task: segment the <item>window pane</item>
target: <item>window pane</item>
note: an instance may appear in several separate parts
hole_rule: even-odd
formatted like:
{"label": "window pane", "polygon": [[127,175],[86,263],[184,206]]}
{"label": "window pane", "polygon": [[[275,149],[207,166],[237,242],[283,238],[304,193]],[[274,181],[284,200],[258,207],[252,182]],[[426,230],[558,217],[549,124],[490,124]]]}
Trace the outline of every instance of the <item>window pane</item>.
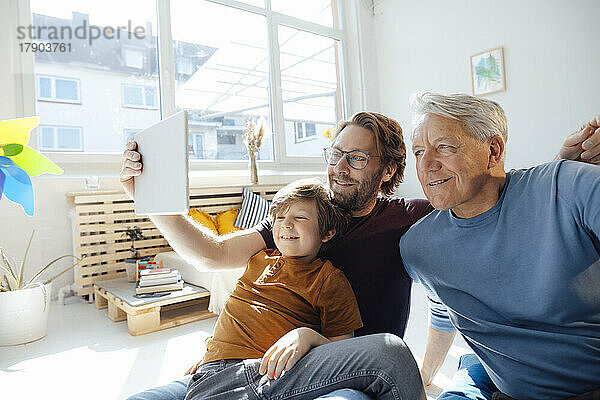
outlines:
{"label": "window pane", "polygon": [[68,150],[81,150],[81,145],[80,130],[75,128],[62,128],[58,127],[57,130],[57,138],[58,148]]}
{"label": "window pane", "polygon": [[124,105],[143,106],[144,104],[142,94],[143,89],[139,87],[124,86],[123,94],[124,96]]}
{"label": "window pane", "polygon": [[52,97],[51,90],[51,78],[41,77],[39,79],[39,89],[40,97],[45,98],[50,98]]}
{"label": "window pane", "polygon": [[[172,33],[175,43],[176,107],[190,110],[189,115],[190,135],[198,135],[203,139],[202,153],[190,151],[191,157],[202,159],[247,160],[247,153],[243,140],[244,129],[247,119],[264,116],[267,121],[271,121],[267,48],[267,33],[265,17],[207,1],[189,0],[171,0]],[[272,139],[269,134],[264,138],[258,159],[273,159]],[[177,67],[182,58],[191,63],[191,74],[185,74],[182,67]]]}
{"label": "window pane", "polygon": [[156,106],[155,99],[155,90],[152,88],[146,88],[145,90],[145,94],[146,106],[150,107],[154,107]]}
{"label": "window pane", "polygon": [[139,69],[143,68],[143,53],[140,51],[128,49],[124,49],[125,63],[127,67],[137,68]]}
{"label": "window pane", "polygon": [[264,7],[264,0],[241,0],[241,2],[253,5],[260,7]]}
{"label": "window pane", "polygon": [[40,139],[41,147],[46,149],[50,149],[54,148],[54,129],[51,127],[41,127],[40,134]]}
{"label": "window pane", "polygon": [[280,13],[289,15],[298,18],[313,22],[330,27],[338,27],[337,18],[337,4],[336,0],[304,0],[300,1],[280,0],[271,0],[271,4],[272,10]]}
{"label": "window pane", "polygon": [[74,80],[69,80],[57,79],[55,80],[56,90],[56,98],[59,99],[78,101],[78,82]]}
{"label": "window pane", "polygon": [[[144,129],[160,119],[158,107],[150,109],[144,107],[145,94],[139,90],[128,93],[141,108],[124,107],[125,101],[124,85],[155,88],[154,105],[159,104],[158,91],[158,73],[155,2],[146,0],[107,0],[100,2],[93,0],[66,0],[62,1],[30,0],[32,16],[32,26],[45,28],[33,31],[40,41],[59,42],[71,45],[70,51],[34,52],[35,72],[41,76],[56,77],[55,83],[56,97],[71,100],[85,100],[80,103],[37,101],[36,112],[43,125],[62,127],[79,127],[77,136],[73,131],[66,131],[60,138],[60,143],[48,147],[76,148],[88,152],[105,152],[122,153],[124,144],[123,129],[128,128]],[[48,93],[48,82],[43,79],[36,79],[39,94]],[[130,63],[143,61],[140,69],[128,67],[129,56],[125,50],[133,51],[133,59]],[[91,28],[102,32],[99,38],[92,38],[89,34]],[[76,28],[86,26],[77,31],[80,38],[83,32],[88,32],[84,39],[77,38],[74,33]],[[41,145],[49,144],[45,137],[40,140]],[[68,38],[69,29],[73,34],[72,39]],[[22,41],[34,41],[27,37]]]}
{"label": "window pane", "polygon": [[140,129],[124,129],[123,132],[123,147],[125,147],[127,143],[128,143],[134,140],[134,135],[139,132],[140,132]]}
{"label": "window pane", "polygon": [[[286,27],[280,25],[279,30],[280,57],[284,121],[285,119],[286,152],[288,156],[310,156],[321,157],[323,148],[329,145],[328,139],[323,135],[327,129],[332,128],[337,121],[342,118],[341,91],[339,80],[338,53],[338,44],[336,40]],[[304,121],[302,135],[298,137],[295,123]]]}
{"label": "window pane", "polygon": [[306,123],[305,126],[305,136],[307,137],[316,136],[316,127],[314,123]]}

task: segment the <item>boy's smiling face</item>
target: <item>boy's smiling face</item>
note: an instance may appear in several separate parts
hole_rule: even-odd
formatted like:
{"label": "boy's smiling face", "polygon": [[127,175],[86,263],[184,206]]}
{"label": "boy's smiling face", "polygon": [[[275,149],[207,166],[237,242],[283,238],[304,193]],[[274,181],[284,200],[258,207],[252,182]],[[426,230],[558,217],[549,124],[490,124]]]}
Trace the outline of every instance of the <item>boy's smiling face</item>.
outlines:
{"label": "boy's smiling face", "polygon": [[316,259],[321,243],[328,241],[336,232],[331,230],[326,237],[321,238],[319,232],[318,214],[316,202],[312,200],[299,200],[291,203],[289,207],[277,213],[273,222],[273,234],[275,243],[282,254],[289,258],[294,258],[306,263],[310,263]]}

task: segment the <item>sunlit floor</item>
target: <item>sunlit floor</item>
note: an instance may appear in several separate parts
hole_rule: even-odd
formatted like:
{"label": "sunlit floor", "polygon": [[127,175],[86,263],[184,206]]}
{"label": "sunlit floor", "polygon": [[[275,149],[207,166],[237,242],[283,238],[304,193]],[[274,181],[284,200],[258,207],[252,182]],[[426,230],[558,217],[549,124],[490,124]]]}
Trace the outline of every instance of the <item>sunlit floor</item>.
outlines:
{"label": "sunlit floor", "polygon": [[[51,303],[47,336],[40,340],[25,345],[0,347],[0,399],[122,399],[143,389],[162,384],[181,377],[188,368],[203,356],[204,340],[211,334],[215,322],[213,318],[136,337],[127,334],[126,322],[114,323],[107,318],[107,309],[99,310],[81,298],[66,298],[66,306],[55,301]],[[427,319],[424,296],[420,288],[416,286],[413,296],[411,319],[405,339],[419,362],[424,352]],[[466,346],[462,340],[457,340],[435,382],[442,386],[447,384],[457,365],[457,357],[466,352]]]}

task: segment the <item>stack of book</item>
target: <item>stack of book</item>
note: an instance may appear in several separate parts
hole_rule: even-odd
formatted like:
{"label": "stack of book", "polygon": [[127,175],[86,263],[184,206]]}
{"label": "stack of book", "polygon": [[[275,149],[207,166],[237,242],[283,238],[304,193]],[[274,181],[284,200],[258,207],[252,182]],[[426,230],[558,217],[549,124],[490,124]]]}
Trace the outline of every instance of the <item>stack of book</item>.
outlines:
{"label": "stack of book", "polygon": [[180,272],[173,268],[156,268],[152,269],[139,270],[139,279],[136,286],[136,294],[141,294],[161,292],[170,292],[184,289],[183,288],[183,282]]}

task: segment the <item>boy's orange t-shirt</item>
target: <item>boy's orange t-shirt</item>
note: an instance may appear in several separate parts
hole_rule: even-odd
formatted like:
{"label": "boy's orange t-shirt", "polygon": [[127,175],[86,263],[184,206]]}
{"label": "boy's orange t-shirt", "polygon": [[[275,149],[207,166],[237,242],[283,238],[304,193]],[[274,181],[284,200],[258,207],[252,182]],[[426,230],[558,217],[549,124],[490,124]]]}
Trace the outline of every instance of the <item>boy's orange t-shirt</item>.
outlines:
{"label": "boy's orange t-shirt", "polygon": [[362,326],[359,309],[352,289],[343,272],[333,266],[330,262],[318,259],[308,264],[284,257],[276,250],[263,250],[252,257],[249,261],[247,267],[226,304],[216,324],[213,336],[207,342],[207,351],[202,363],[225,359],[247,359],[260,358],[280,338],[288,332],[299,327],[309,327],[327,337],[339,336],[350,333]]}

